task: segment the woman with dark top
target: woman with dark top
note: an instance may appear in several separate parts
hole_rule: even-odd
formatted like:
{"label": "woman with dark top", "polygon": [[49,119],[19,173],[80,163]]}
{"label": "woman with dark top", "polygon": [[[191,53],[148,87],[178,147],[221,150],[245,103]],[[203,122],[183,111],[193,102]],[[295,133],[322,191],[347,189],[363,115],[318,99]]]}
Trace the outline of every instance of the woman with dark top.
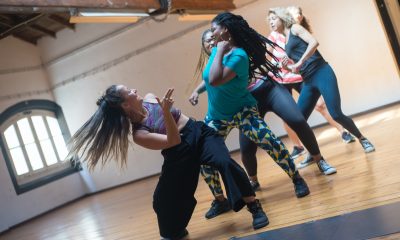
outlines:
{"label": "woman with dark top", "polygon": [[[375,150],[371,142],[363,136],[351,118],[342,113],[340,95],[336,77],[330,65],[324,59],[317,49],[318,43],[316,39],[303,27],[295,22],[290,13],[284,8],[272,8],[268,14],[273,30],[284,35],[286,38],[285,50],[288,55],[281,62],[282,66],[294,73],[300,73],[304,82],[298,101],[298,105],[305,118],[308,119],[314,108],[321,94],[325,101],[328,110],[333,119],[340,124],[358,139],[366,154]],[[313,159],[306,159],[305,161],[313,162]]]}
{"label": "woman with dark top", "polygon": [[[216,16],[212,22],[211,28],[212,38],[217,45],[212,49],[210,58],[203,72],[204,87],[200,85],[198,89],[205,88],[208,94],[208,111],[205,120],[206,124],[214,128],[221,136],[226,137],[233,128],[238,128],[243,134],[265,150],[273,159],[287,174],[291,178],[295,188],[296,197],[303,197],[309,194],[309,188],[298,172],[284,144],[272,132],[259,114],[256,106],[257,102],[247,89],[250,79],[254,79],[258,76],[267,75],[270,71],[277,74],[277,68],[267,60],[266,55],[271,54],[267,49],[266,45],[272,43],[252,29],[241,16],[226,12]],[[202,166],[202,175],[209,179],[214,180],[219,179],[217,170],[207,166]],[[197,100],[192,94],[193,100]],[[216,206],[214,201],[212,206]]]}
{"label": "woman with dark top", "polygon": [[161,175],[153,196],[153,208],[157,215],[159,229],[161,237],[168,239],[183,239],[189,233],[186,229],[197,202],[194,196],[197,187],[200,168],[200,164],[207,164],[217,169],[221,174],[227,190],[228,200],[234,211],[240,211],[246,204],[253,218],[253,228],[257,229],[265,226],[269,223],[268,219],[254,193],[243,169],[231,158],[222,138],[211,128],[200,121],[196,121],[182,114],[180,110],[172,107],[173,103],[172,95],[173,89],[169,89],[162,100],[151,94],[147,94],[144,99],[138,94],[136,89],[130,89],[122,85],[112,85],[97,102],[98,108],[91,118],[74,134],[71,141],[72,147],[69,155],[80,155],[87,163],[90,170],[100,163],[104,166],[107,162],[114,160],[123,168],[126,164],[127,152],[129,144],[129,136],[132,132],[134,142],[142,147],[155,150],[160,150],[164,158]]}
{"label": "woman with dark top", "polygon": [[[299,110],[291,95],[283,87],[267,78],[258,80],[246,87],[257,101],[258,109],[261,117],[264,118],[267,112],[272,111],[291,126],[301,138],[308,150],[315,159],[321,172],[327,175],[336,173],[336,169],[328,164],[322,157],[315,136]],[[219,177],[217,173],[210,172],[211,168],[206,167],[201,169],[202,176],[209,186],[215,198],[210,209],[206,214],[206,218],[212,218],[231,209],[229,205],[224,197]],[[257,176],[257,160],[256,156],[257,148],[257,144],[252,141],[240,132],[239,142],[240,140],[240,146],[241,158],[251,182],[252,186],[254,190],[260,190],[260,185]],[[200,55],[199,62],[197,66],[196,73],[202,69],[206,60],[206,56],[210,54],[212,48],[215,44],[211,34],[210,30],[206,30],[202,36],[202,52]],[[205,91],[205,83],[201,82],[193,92],[189,99],[193,106],[197,104],[199,95]]]}

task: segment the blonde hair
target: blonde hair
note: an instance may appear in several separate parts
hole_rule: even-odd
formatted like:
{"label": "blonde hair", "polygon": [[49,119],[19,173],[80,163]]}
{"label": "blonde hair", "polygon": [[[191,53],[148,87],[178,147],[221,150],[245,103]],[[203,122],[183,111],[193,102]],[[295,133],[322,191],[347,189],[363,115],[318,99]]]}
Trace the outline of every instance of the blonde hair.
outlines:
{"label": "blonde hair", "polygon": [[270,8],[268,12],[268,17],[270,14],[274,14],[279,18],[280,18],[286,28],[290,28],[292,25],[296,23],[296,22],[292,16],[286,8],[281,7],[278,7],[274,8]]}
{"label": "blonde hair", "polygon": [[209,58],[209,56],[206,51],[204,43],[205,39],[207,34],[211,32],[211,30],[210,29],[206,29],[202,34],[201,41],[201,50],[196,68],[193,79],[188,85],[186,89],[187,94],[188,93],[194,89],[202,80],[202,72]]}
{"label": "blonde hair", "polygon": [[299,24],[305,28],[305,29],[311,33],[312,33],[311,27],[309,23],[309,21],[303,14],[302,8],[298,6],[291,6],[287,7],[287,9],[290,14],[292,14],[297,11],[302,17],[303,17],[301,22]]}

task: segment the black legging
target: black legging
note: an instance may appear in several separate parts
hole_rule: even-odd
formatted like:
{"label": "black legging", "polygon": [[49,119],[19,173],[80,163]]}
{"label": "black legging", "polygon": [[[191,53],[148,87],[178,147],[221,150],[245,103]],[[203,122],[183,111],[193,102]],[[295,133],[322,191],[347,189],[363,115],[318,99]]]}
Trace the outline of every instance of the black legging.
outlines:
{"label": "black legging", "polygon": [[[271,111],[278,115],[290,128],[294,130],[307,150],[313,155],[316,155],[320,153],[319,147],[314,134],[310,127],[306,121],[293,98],[287,90],[282,86],[276,83],[267,80],[251,92],[253,96],[257,100],[259,112],[263,118],[267,112]],[[256,160],[257,145],[242,134],[239,135],[240,144],[240,149],[243,163],[249,176],[253,176],[257,175],[257,158]]]}
{"label": "black legging", "polygon": [[322,95],[325,101],[326,106],[328,111],[332,118],[346,129],[352,134],[358,138],[360,138],[362,135],[352,119],[345,115],[343,113],[341,109],[341,100],[336,77],[330,65],[326,63],[318,67],[318,69],[304,80],[303,86],[298,100],[298,105],[300,110],[303,114],[306,120],[308,119],[312,112],[320,96]]}

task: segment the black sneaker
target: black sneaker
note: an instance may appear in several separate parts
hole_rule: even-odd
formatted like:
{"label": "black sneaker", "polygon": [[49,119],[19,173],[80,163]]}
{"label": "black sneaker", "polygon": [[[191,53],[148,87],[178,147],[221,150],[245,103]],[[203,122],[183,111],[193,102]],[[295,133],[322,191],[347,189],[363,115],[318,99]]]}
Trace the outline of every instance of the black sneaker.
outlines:
{"label": "black sneaker", "polygon": [[302,147],[294,146],[292,153],[290,154],[293,159],[295,159],[302,155],[306,153],[305,149]]}
{"label": "black sneaker", "polygon": [[360,140],[360,142],[363,148],[365,153],[367,153],[375,151],[375,148],[369,140],[365,138],[364,138]]}
{"label": "black sneaker", "polygon": [[308,186],[303,178],[297,173],[293,180],[292,180],[294,185],[295,193],[297,197],[297,198],[301,198],[306,196],[309,195],[310,192]]}
{"label": "black sneaker", "polygon": [[346,131],[345,130],[342,134],[342,136],[341,136],[344,143],[349,144],[347,143],[355,142],[355,139],[353,135]]}
{"label": "black sneaker", "polygon": [[258,229],[268,225],[269,223],[268,217],[267,216],[263,210],[261,204],[260,204],[258,199],[257,198],[254,202],[248,203],[247,204],[247,209],[252,215],[253,220],[252,224],[254,229]]}
{"label": "black sneaker", "polygon": [[254,181],[250,180],[251,188],[252,186],[253,191],[260,191],[260,185],[258,181]]}
{"label": "black sneaker", "polygon": [[222,200],[224,201],[213,200],[213,201],[210,208],[205,215],[206,218],[209,219],[213,218],[221,214],[231,210],[230,204],[229,203],[227,199]]}

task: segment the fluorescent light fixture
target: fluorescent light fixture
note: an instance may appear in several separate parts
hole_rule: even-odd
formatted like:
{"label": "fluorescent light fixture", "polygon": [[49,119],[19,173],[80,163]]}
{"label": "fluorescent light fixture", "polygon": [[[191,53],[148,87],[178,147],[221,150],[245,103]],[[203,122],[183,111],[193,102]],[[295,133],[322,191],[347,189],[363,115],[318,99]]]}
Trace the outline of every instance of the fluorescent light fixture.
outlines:
{"label": "fluorescent light fixture", "polygon": [[211,20],[215,18],[216,14],[182,14],[184,15],[180,15],[178,18],[179,21],[200,21]]}
{"label": "fluorescent light fixture", "polygon": [[85,17],[145,17],[150,15],[146,13],[138,13],[120,12],[79,12],[79,15]]}
{"label": "fluorescent light fixture", "polygon": [[70,23],[133,23],[137,22],[140,18],[141,17],[93,17],[75,16],[71,16],[70,19]]}
{"label": "fluorescent light fixture", "polygon": [[150,14],[143,12],[139,12],[123,11],[125,10],[119,11],[97,11],[90,9],[82,9],[81,11],[77,11],[71,12],[70,23],[133,23],[138,21],[142,17],[146,17]]}

